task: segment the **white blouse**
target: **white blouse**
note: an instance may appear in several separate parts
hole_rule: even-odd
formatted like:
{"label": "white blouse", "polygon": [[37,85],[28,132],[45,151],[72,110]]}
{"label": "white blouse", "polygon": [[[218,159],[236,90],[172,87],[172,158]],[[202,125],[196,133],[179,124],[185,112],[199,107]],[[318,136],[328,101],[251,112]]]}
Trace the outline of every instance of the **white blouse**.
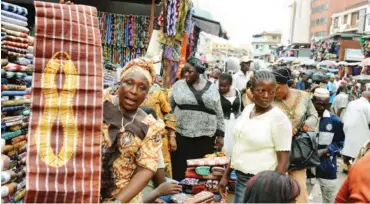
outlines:
{"label": "white blouse", "polygon": [[263,114],[250,119],[250,114],[255,105],[251,104],[246,107],[241,115],[237,120],[233,133],[235,144],[233,151],[231,162],[231,167],[244,173],[255,174],[267,170],[275,170],[278,163],[276,151],[290,151],[292,140],[292,126],[287,116],[279,108],[275,107]]}

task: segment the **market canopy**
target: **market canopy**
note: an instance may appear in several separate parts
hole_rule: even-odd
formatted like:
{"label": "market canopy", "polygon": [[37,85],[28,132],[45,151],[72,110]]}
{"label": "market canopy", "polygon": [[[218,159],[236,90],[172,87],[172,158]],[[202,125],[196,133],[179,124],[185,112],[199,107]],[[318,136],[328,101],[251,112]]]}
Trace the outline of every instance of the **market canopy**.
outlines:
{"label": "market canopy", "polygon": [[211,14],[207,11],[198,7],[196,7],[194,8],[193,19],[195,23],[195,24],[200,30],[210,34],[228,39],[224,32],[224,31],[220,23],[220,22],[214,20]]}

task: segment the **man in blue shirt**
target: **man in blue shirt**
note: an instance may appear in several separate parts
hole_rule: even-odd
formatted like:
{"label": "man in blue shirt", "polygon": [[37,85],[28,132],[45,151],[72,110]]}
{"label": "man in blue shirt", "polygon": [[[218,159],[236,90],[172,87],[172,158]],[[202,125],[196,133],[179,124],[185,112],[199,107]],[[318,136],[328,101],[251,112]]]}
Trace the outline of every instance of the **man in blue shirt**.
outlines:
{"label": "man in blue shirt", "polygon": [[344,137],[343,125],[339,117],[329,112],[328,109],[330,94],[328,90],[323,88],[319,88],[315,90],[314,95],[312,100],[315,107],[319,115],[320,119],[319,128],[319,132],[317,140],[318,144],[318,153],[320,157],[320,166],[316,168],[316,178],[320,185],[322,193],[323,203],[333,203],[338,188],[337,181],[337,162],[336,153],[342,149],[344,141]]}
{"label": "man in blue shirt", "polygon": [[330,98],[329,102],[330,106],[332,105],[335,99],[336,95],[336,91],[337,89],[335,81],[335,77],[333,75],[331,76],[330,77],[330,81],[327,83],[326,88],[329,92],[330,94]]}
{"label": "man in blue shirt", "polygon": [[310,88],[310,83],[308,81],[309,76],[305,73],[302,73],[301,78],[302,79],[298,82],[297,82],[296,87],[299,91],[300,90],[304,91]]}

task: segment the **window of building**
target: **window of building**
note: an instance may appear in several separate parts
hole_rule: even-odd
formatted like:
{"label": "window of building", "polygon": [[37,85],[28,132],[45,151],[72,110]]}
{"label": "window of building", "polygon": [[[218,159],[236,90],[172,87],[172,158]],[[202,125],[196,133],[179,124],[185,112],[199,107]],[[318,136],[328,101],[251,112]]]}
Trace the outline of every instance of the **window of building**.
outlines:
{"label": "window of building", "polygon": [[338,28],[339,17],[335,17],[334,20],[334,28]]}
{"label": "window of building", "polygon": [[347,22],[348,18],[348,15],[344,15],[343,24],[347,24],[348,20]]}
{"label": "window of building", "polygon": [[328,9],[328,3],[323,4],[312,8],[312,13],[318,13],[324,11]]}
{"label": "window of building", "polygon": [[357,26],[357,24],[359,17],[359,12],[357,11],[358,12],[353,12],[351,15],[351,24],[350,22],[351,27],[353,27]]}
{"label": "window of building", "polygon": [[327,23],[327,17],[323,17],[321,18],[316,19],[312,21],[311,20],[311,25],[312,27],[325,24]]}

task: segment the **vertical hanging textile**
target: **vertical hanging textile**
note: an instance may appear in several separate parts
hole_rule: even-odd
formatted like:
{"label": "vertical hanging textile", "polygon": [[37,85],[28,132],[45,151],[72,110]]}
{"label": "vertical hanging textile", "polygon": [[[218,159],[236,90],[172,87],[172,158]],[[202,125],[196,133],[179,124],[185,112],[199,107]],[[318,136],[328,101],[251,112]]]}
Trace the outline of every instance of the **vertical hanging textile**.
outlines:
{"label": "vertical hanging textile", "polygon": [[27,163],[30,168],[27,169],[27,183],[24,203],[99,203],[101,158],[100,144],[102,117],[102,61],[101,38],[98,25],[97,12],[96,8],[82,5],[69,5],[41,2],[35,1],[36,19],[34,74],[32,96],[29,143],[28,148]]}

